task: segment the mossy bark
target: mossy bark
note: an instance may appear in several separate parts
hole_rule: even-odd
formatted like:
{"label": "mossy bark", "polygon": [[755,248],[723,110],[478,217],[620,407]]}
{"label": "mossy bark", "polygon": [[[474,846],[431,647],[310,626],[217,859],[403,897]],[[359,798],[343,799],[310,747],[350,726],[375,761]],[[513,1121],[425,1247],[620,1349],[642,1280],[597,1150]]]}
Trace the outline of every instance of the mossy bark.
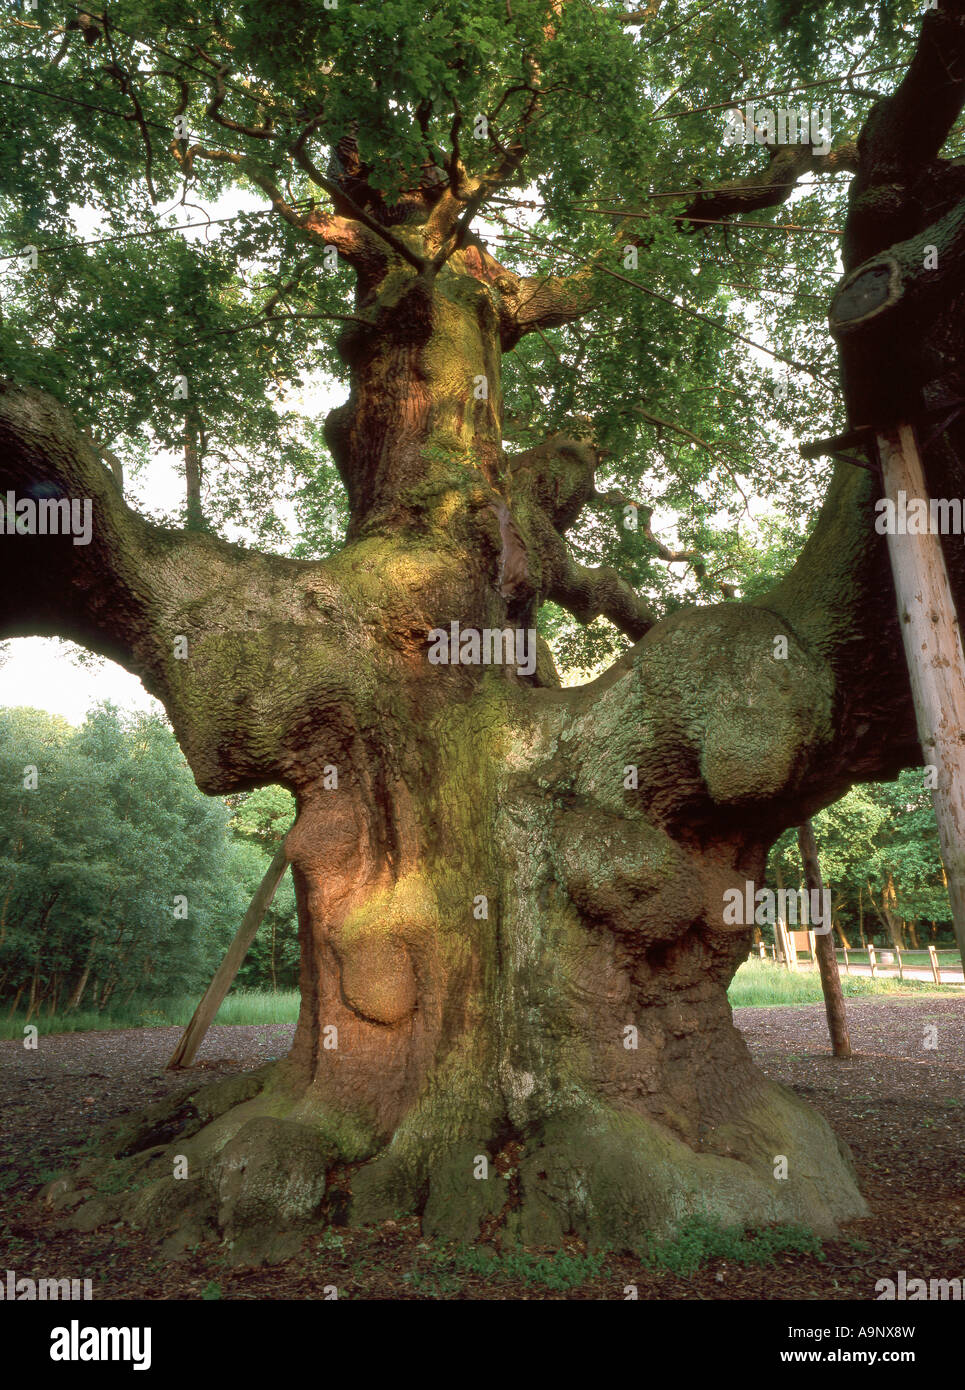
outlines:
{"label": "mossy bark", "polygon": [[[238,1259],[285,1255],[312,1223],[419,1214],[426,1232],[465,1240],[499,1230],[504,1239],[551,1245],[574,1231],[592,1243],[631,1247],[695,1210],[746,1223],[793,1219],[825,1232],[865,1210],[848,1159],[819,1115],[757,1072],[732,1021],[725,990],[748,947],[750,928],[724,924],[724,891],[761,876],[771,840],[862,776],[888,775],[914,752],[908,694],[890,679],[898,646],[867,479],[845,469],[799,566],[765,601],[682,611],[651,629],[603,678],[580,690],[561,690],[545,649],[531,677],[508,666],[431,665],[426,657],[432,628],[528,627],[555,577],[540,535],[575,520],[588,478],[510,467],[502,450],[499,357],[520,336],[511,314],[520,291],[479,248],[469,244],[433,279],[386,252],[360,279],[360,310],[373,326],[353,329],[342,347],[354,373],[350,401],[330,420],[329,437],[353,504],[349,545],[318,565],[248,554],[206,535],[164,533],[134,516],[63,411],[36,393],[0,390],[0,487],[48,484],[95,499],[95,542],[86,550],[24,537],[19,586],[1,600],[5,632],[63,632],[125,662],[165,704],[200,786],[214,793],[280,780],[297,793],[298,817],[288,839],[301,925],[302,1004],[291,1056],[248,1079],[195,1092],[110,1131],[101,1154],[47,1195],[82,1226],[129,1218],[183,1245],[206,1233],[230,1239]],[[522,553],[511,595],[505,582],[507,534]]]}

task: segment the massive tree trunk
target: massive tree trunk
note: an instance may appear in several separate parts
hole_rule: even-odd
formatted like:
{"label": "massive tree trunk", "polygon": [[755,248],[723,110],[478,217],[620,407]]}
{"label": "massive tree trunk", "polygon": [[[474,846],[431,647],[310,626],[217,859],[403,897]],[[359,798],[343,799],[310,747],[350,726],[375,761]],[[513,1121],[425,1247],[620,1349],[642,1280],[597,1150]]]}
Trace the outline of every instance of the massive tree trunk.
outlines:
{"label": "massive tree trunk", "polygon": [[[165,704],[201,787],[218,793],[279,779],[296,792],[299,815],[288,839],[300,915],[302,1008],[290,1057],[245,1079],[198,1091],[115,1130],[106,1152],[130,1171],[130,1193],[96,1194],[103,1155],[53,1192],[83,1226],[126,1217],[194,1241],[199,1230],[223,1231],[241,1258],[288,1251],[306,1222],[420,1214],[425,1233],[470,1239],[493,1229],[526,1242],[551,1245],[571,1230],[597,1243],[633,1246],[694,1210],[745,1223],[796,1219],[824,1232],[865,1210],[848,1161],[822,1117],[757,1071],[731,1018],[725,989],[748,948],[751,925],[724,925],[724,890],[761,878],[773,835],[841,792],[856,772],[882,776],[902,761],[881,661],[888,622],[867,478],[846,469],[800,566],[765,602],[682,611],[654,628],[602,678],[582,689],[559,690],[547,650],[529,677],[509,666],[433,665],[427,659],[431,629],[502,627],[513,604],[527,617],[543,583],[533,515],[564,475],[509,469],[499,441],[497,319],[486,288],[454,270],[426,300],[417,343],[396,341],[361,361],[351,402],[331,430],[353,497],[352,542],[331,561],[315,564],[255,556],[198,533],[164,534],[127,510],[109,475],[55,405],[9,388],[0,397],[4,487],[49,485],[95,500],[95,540],[86,548],[56,538],[18,537],[25,564],[7,597],[7,633],[60,631],[124,661]],[[527,561],[507,599],[499,503],[509,494]],[[188,1157],[188,1179],[172,1177],[176,1155]],[[488,400],[476,400],[474,377],[488,377]],[[788,659],[774,658],[776,635],[788,637]],[[774,1177],[778,1155],[788,1158],[788,1178]],[[914,722],[900,707],[910,748]]]}
{"label": "massive tree trunk", "polygon": [[[185,1242],[220,1231],[241,1258],[288,1252],[310,1223],[420,1215],[425,1234],[555,1244],[571,1231],[593,1243],[632,1248],[694,1211],[745,1224],[794,1219],[825,1233],[865,1210],[848,1157],[821,1116],[755,1069],[727,1005],[726,988],[748,948],[753,924],[725,921],[725,892],[761,879],[772,840],[860,781],[891,776],[918,757],[886,554],[874,526],[875,479],[860,468],[839,467],[819,523],[793,572],[764,599],[680,611],[655,626],[638,596],[611,571],[585,569],[568,557],[563,537],[594,490],[592,442],[558,440],[511,459],[503,453],[500,358],[525,333],[584,313],[587,281],[526,280],[503,269],[459,224],[478,190],[418,189],[379,235],[367,222],[314,212],[296,225],[336,249],[358,274],[357,318],[340,342],[353,387],[326,431],[351,502],[349,544],[331,560],[312,564],[248,553],[200,532],[165,533],[128,510],[112,477],[62,410],[41,394],[0,387],[0,489],[93,498],[96,527],[88,547],[58,537],[13,537],[22,563],[0,595],[1,635],[62,633],[122,662],[163,702],[200,787],[220,794],[278,780],[295,792],[299,813],[287,841],[299,909],[302,1005],[291,1056],[247,1077],[194,1091],[113,1128],[100,1155],[49,1192],[83,1227],[127,1218]],[[587,619],[605,612],[637,645],[590,686],[561,690],[545,645],[535,663],[435,664],[428,659],[435,629],[528,631],[547,597]],[[928,454],[939,494],[962,453],[945,436]],[[130,1182],[97,1192],[105,1165]],[[953,588],[965,591],[962,559],[949,556]]]}

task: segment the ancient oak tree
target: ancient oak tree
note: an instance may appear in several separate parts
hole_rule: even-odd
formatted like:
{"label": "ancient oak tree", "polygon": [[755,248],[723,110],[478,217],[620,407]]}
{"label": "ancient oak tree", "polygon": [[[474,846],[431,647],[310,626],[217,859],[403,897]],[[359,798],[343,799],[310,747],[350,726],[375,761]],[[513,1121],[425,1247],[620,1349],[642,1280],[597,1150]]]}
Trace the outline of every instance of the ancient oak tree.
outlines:
{"label": "ancient oak tree", "polygon": [[[241,1258],[289,1250],[309,1223],[419,1215],[425,1234],[555,1244],[568,1233],[627,1248],[698,1210],[744,1224],[793,1219],[825,1232],[865,1209],[848,1156],[820,1115],[756,1069],[731,1017],[725,989],[748,949],[750,926],[724,923],[724,892],[761,876],[772,840],[861,780],[890,776],[919,757],[872,472],[842,463],[798,562],[768,593],[742,601],[695,542],[673,551],[651,529],[646,478],[678,446],[688,493],[736,476],[728,437],[767,442],[765,406],[712,374],[719,359],[741,373],[746,333],[720,331],[730,281],[750,295],[782,243],[749,228],[738,254],[723,228],[776,214],[800,183],[851,190],[845,268],[891,252],[912,294],[914,260],[902,250],[934,220],[957,258],[963,171],[939,155],[965,96],[963,4],[943,4],[892,46],[891,96],[865,92],[849,138],[734,151],[721,144],[721,108],[788,81],[783,27],[692,7],[536,2],[391,6],[231,5],[118,6],[90,41],[23,25],[21,69],[50,147],[77,150],[75,176],[132,240],[83,253],[108,270],[81,316],[54,246],[64,210],[47,196],[43,161],[4,160],[13,233],[41,251],[11,311],[0,400],[0,491],[93,500],[92,540],[26,535],[3,539],[2,634],[61,634],[120,661],[162,701],[200,787],[213,795],[280,781],[298,797],[288,841],[301,927],[301,1010],[291,1055],[241,1079],[200,1089],[115,1127],[100,1154],[49,1193],[81,1226],[129,1219],[185,1242],[221,1231]],[[229,545],[202,514],[203,483],[222,450],[281,450],[264,383],[331,348],[348,391],[323,431],[348,505],[345,541],[323,560]],[[532,633],[550,605],[586,626],[602,615],[624,639],[604,674],[566,689],[542,636],[533,662],[427,659],[438,631]],[[189,504],[184,528],[156,525],[129,504],[104,452],[143,427],[183,454]],[[197,200],[235,191],[248,198],[244,237],[191,253],[133,237],[151,229],[143,197]],[[951,265],[920,356],[939,354],[950,395],[959,369]],[[953,421],[925,447],[932,491],[961,495],[962,425]],[[695,582],[688,603],[618,572],[620,546],[645,575],[685,561]],[[851,15],[828,45],[832,75],[852,68]],[[831,367],[827,292],[805,322]],[[77,359],[78,333],[90,358],[119,374],[95,391]],[[606,539],[590,564],[581,531],[590,516]],[[860,354],[847,358],[846,385],[868,392]],[[755,55],[741,73],[725,56],[736,45]],[[962,560],[948,557],[953,588],[965,593]],[[167,399],[181,377],[193,411]],[[174,330],[190,301],[196,336]],[[239,289],[221,274],[233,246]],[[808,353],[779,352],[795,373]],[[812,52],[799,71],[828,72]]]}

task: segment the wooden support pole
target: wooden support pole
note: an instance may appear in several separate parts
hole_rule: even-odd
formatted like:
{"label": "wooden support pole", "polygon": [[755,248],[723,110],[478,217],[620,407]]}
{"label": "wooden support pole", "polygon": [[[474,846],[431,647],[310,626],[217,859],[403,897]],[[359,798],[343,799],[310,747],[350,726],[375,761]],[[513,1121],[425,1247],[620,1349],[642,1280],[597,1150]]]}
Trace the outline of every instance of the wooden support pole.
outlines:
{"label": "wooden support pole", "polygon": [[[965,654],[939,535],[928,530],[923,534],[888,535],[888,546],[898,603],[899,617],[924,762],[936,770],[932,793],[959,952],[965,962]],[[904,424],[877,436],[885,497],[895,504],[896,515],[902,514],[898,493],[905,493],[904,501],[923,499],[930,518],[930,506],[922,464],[913,428]]]}
{"label": "wooden support pole", "polygon": [[[826,921],[822,920],[814,932],[815,949],[820,974],[833,1056],[840,1058],[850,1058],[852,1054],[844,999],[841,986],[836,955],[834,950],[830,920]],[[816,845],[810,820],[798,827],[798,841],[804,869],[805,883],[812,901],[823,905],[823,883]]]}
{"label": "wooden support pole", "polygon": [[934,981],[937,984],[941,984],[941,975],[935,947],[929,943],[928,950]]}
{"label": "wooden support pole", "polygon": [[215,974],[167,1065],[167,1069],[186,1068],[190,1066],[243,961],[287,867],[288,861],[285,844],[283,840],[252,899],[236,935]]}

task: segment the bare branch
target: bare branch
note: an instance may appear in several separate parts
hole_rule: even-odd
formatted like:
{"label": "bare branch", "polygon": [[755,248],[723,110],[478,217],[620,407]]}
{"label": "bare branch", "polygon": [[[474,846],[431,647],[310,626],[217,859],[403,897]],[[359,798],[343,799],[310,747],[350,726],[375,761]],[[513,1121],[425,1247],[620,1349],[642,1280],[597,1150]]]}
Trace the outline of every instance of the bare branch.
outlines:
{"label": "bare branch", "polygon": [[[318,245],[334,245],[339,254],[350,264],[356,264],[373,255],[373,242],[356,220],[325,213],[314,207],[301,216],[281,193],[267,169],[248,157],[233,151],[208,149],[199,145],[191,146],[182,157],[174,143],[175,154],[189,173],[196,156],[215,162],[225,162],[233,164],[267,194],[275,211],[292,227],[308,236]],[[373,225],[381,240],[388,240],[384,230]],[[364,228],[373,221],[365,215]],[[394,237],[389,244],[394,245]]]}
{"label": "bare branch", "polygon": [[[253,127],[222,115],[220,109],[227,96],[227,89],[223,79],[230,69],[224,66],[218,66],[212,76],[215,84],[215,94],[206,108],[206,114],[222,127],[245,135],[252,138],[273,140],[277,137],[270,114],[266,115],[264,124],[260,127]],[[207,61],[212,61],[209,57]]]}
{"label": "bare branch", "polygon": [[200,335],[188,341],[188,345],[209,340],[216,337],[231,335],[261,326],[280,326],[287,322],[297,320],[315,320],[357,324],[368,327],[372,326],[371,321],[357,316],[322,312],[291,312],[283,314],[265,313],[245,324]]}
{"label": "bare branch", "polygon": [[[106,18],[100,20],[101,28],[97,28],[97,37],[102,33],[107,44],[112,58],[112,63],[104,65],[104,70],[117,82],[122,95],[129,96],[133,109],[133,114],[141,134],[145,149],[145,180],[152,206],[159,202],[152,180],[153,152],[149,131],[135,88],[133,75],[125,70],[120,64]],[[79,19],[90,19],[90,16],[82,15]],[[84,29],[86,39],[89,31]]]}

